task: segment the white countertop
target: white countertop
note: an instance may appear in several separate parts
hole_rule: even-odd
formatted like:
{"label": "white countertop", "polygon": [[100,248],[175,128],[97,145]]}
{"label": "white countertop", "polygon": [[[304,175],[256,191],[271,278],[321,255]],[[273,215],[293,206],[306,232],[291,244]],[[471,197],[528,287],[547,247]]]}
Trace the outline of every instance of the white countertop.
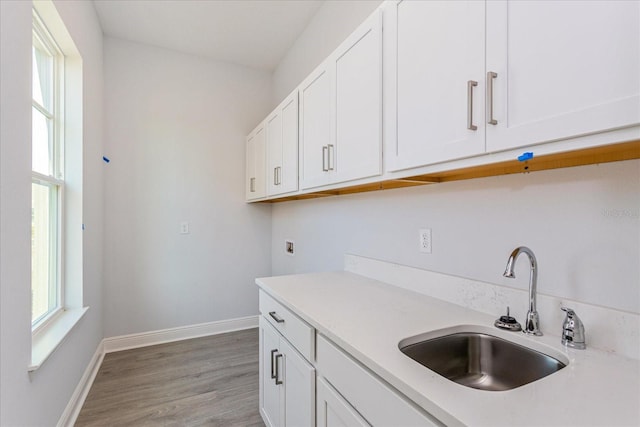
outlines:
{"label": "white countertop", "polygon": [[[500,426],[583,426],[590,425],[613,426],[640,426],[640,361],[593,349],[577,350],[564,348],[556,336],[529,337],[521,333],[501,331],[493,327],[494,320],[492,316],[347,272],[331,272],[261,278],[255,280],[262,289],[282,303],[410,399],[447,425]],[[450,381],[414,361],[399,351],[398,342],[407,337],[460,325],[474,325],[493,328],[494,334],[555,355],[562,354],[570,363],[564,369],[532,383],[507,391],[486,391],[469,388]]]}

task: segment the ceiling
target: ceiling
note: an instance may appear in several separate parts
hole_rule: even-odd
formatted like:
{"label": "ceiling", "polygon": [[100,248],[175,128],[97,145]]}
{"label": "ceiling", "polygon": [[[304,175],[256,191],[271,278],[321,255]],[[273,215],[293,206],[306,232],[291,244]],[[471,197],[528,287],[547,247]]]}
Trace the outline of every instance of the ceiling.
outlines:
{"label": "ceiling", "polygon": [[273,70],[305,28],[324,1],[319,0],[114,0],[94,0],[95,5],[104,35],[211,58],[217,60],[265,70]]}

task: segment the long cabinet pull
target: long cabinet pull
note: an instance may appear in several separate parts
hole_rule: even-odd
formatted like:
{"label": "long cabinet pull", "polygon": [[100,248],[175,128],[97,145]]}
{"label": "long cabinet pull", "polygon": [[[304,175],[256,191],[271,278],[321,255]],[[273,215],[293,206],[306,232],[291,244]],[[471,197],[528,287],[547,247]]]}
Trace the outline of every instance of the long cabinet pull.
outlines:
{"label": "long cabinet pull", "polygon": [[255,192],[255,177],[251,177],[253,178],[250,178],[250,192]]}
{"label": "long cabinet pull", "polygon": [[478,82],[471,80],[467,81],[467,101],[468,105],[467,114],[467,129],[475,131],[477,130],[477,126],[473,124],[473,88],[477,86]]}
{"label": "long cabinet pull", "polygon": [[280,385],[283,384],[283,381],[279,379],[280,377],[279,368],[278,359],[280,359],[284,356],[281,354],[277,354],[275,357],[275,383],[276,385]]}
{"label": "long cabinet pull", "polygon": [[271,379],[276,379],[276,377],[277,373],[274,370],[274,354],[278,351],[277,349],[273,349],[270,353],[271,353],[270,364],[271,362]]}
{"label": "long cabinet pull", "polygon": [[329,150],[328,146],[323,146],[322,149],[322,170],[326,172],[327,171],[329,171],[328,164],[328,150]]}
{"label": "long cabinet pull", "polygon": [[334,166],[332,160],[334,157],[334,145],[330,144],[329,143],[327,153],[328,151],[328,170],[334,170]]}
{"label": "long cabinet pull", "polygon": [[276,185],[280,185],[281,183],[281,167],[279,166],[274,168],[273,179],[273,184]]}
{"label": "long cabinet pull", "polygon": [[487,74],[487,93],[488,115],[488,124],[494,125],[498,124],[497,120],[493,118],[493,80],[498,76],[496,72],[489,71]]}
{"label": "long cabinet pull", "polygon": [[281,318],[277,315],[275,311],[274,311],[267,313],[278,323],[284,323],[285,321],[285,320]]}

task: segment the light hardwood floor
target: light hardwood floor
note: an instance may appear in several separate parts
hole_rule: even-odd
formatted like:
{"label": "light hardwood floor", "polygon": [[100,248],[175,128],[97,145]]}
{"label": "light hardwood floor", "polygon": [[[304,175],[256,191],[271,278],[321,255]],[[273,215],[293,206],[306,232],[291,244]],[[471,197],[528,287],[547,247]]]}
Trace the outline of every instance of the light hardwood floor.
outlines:
{"label": "light hardwood floor", "polygon": [[258,329],[241,331],[112,353],[106,355],[77,420],[75,426],[139,426],[143,425],[186,426],[264,426],[258,410]]}

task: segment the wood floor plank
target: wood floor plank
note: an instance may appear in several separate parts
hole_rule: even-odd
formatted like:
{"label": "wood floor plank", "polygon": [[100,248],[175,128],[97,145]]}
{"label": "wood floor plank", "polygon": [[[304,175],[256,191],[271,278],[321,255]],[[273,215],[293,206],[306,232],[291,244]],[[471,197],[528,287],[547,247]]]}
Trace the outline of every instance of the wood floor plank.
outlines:
{"label": "wood floor plank", "polygon": [[77,420],[75,426],[174,426],[264,426],[258,410],[258,329],[241,331],[112,353],[106,355]]}

